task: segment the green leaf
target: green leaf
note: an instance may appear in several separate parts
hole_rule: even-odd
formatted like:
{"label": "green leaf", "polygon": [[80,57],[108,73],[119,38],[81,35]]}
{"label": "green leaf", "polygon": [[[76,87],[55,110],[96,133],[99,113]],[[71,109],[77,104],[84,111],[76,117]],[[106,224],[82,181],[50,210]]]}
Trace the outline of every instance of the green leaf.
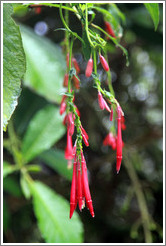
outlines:
{"label": "green leaf", "polygon": [[144,4],[148,11],[153,21],[155,28],[156,31],[159,23],[159,7],[158,3],[144,3]]}
{"label": "green leaf", "polygon": [[67,166],[67,162],[64,157],[64,152],[60,150],[56,149],[51,149],[49,150],[44,152],[39,155],[39,159],[43,161],[44,161],[44,163],[52,168],[56,171],[61,175],[68,179],[68,180],[72,180],[72,169],[68,169]]}
{"label": "green leaf", "polygon": [[10,220],[10,215],[8,207],[6,202],[3,198],[3,228],[4,232],[6,232],[9,226]]}
{"label": "green leaf", "polygon": [[34,210],[36,216],[38,221],[38,225],[43,237],[47,243],[81,243],[83,240],[83,227],[81,222],[76,212],[74,214],[71,220],[69,218],[69,211],[70,209],[69,202],[62,197],[51,190],[50,188],[39,182],[34,182],[31,184],[33,200]]}
{"label": "green leaf", "polygon": [[47,38],[38,36],[29,28],[21,26],[21,30],[24,48],[26,56],[27,66],[27,70],[24,79],[24,84],[29,87],[33,89],[35,92],[44,97],[49,101],[54,102],[60,102],[61,98],[61,93],[63,93],[64,89],[62,85],[66,67],[65,62],[65,58],[59,46],[53,43],[49,40]]}
{"label": "green leaf", "polygon": [[25,160],[25,161],[29,162],[31,160],[36,156],[45,150],[49,149],[52,145],[56,143],[64,134],[65,133],[65,129],[62,123],[62,119],[63,117],[59,115],[59,109],[56,107],[52,105],[48,105],[45,107],[37,112],[30,122],[26,132],[23,140],[22,151],[23,156]]}
{"label": "green leaf", "polygon": [[8,175],[15,171],[15,166],[8,163],[9,162],[3,161],[3,178],[4,178]]}
{"label": "green leaf", "polygon": [[89,41],[87,37],[86,31],[84,29],[83,32],[82,38],[84,42],[82,45],[82,48],[83,54],[86,60],[89,60],[91,53],[91,47],[89,43]]}
{"label": "green leaf", "polygon": [[31,195],[31,191],[30,190],[29,185],[26,180],[24,176],[25,175],[21,175],[20,182],[21,188],[24,195],[26,199],[30,199]]}
{"label": "green leaf", "polygon": [[6,128],[9,120],[17,105],[17,100],[19,96],[21,91],[20,87],[21,83],[21,79],[23,76],[25,72],[25,56],[22,44],[22,42],[19,28],[11,17],[13,10],[12,5],[8,3],[4,3],[3,6],[3,130],[6,131]]}
{"label": "green leaf", "polygon": [[21,189],[17,179],[12,175],[12,176],[7,176],[3,181],[3,189],[8,193],[13,196],[17,197],[21,197],[22,195]]}

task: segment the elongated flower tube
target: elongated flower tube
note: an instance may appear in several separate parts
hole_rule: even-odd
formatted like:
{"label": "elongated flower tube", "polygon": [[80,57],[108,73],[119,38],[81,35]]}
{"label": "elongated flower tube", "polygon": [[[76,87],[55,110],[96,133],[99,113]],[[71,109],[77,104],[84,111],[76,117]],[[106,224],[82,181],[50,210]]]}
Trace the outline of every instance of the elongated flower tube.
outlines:
{"label": "elongated flower tube", "polygon": [[73,156],[73,149],[72,142],[72,138],[69,133],[69,128],[67,128],[67,145],[65,151],[65,159],[69,160],[68,161],[68,168],[71,168]]}
{"label": "elongated flower tube", "polygon": [[76,73],[79,74],[80,72],[80,68],[78,64],[76,59],[74,58],[72,58],[72,61],[74,66],[76,70]]}
{"label": "elongated flower tube", "polygon": [[102,110],[106,109],[105,108],[104,98],[103,97],[100,91],[98,91],[98,102],[101,109]]}
{"label": "elongated flower tube", "polygon": [[67,126],[69,130],[69,135],[72,136],[74,132],[74,118],[72,113],[69,113],[68,115],[67,122]]}
{"label": "elongated flower tube", "polygon": [[81,153],[81,158],[82,174],[83,187],[86,203],[86,204],[93,218],[95,216],[94,213],[92,201],[90,192],[89,187],[88,180],[87,171],[85,159],[83,155],[83,153]]}
{"label": "elongated flower tube", "polygon": [[76,160],[75,158],[73,165],[73,169],[72,182],[71,186],[70,201],[70,219],[71,219],[77,204],[76,203],[76,185],[77,177],[76,164]]}
{"label": "elongated flower tube", "polygon": [[90,77],[92,73],[93,69],[93,60],[94,59],[90,58],[87,64],[86,70],[85,73],[86,77]]}
{"label": "elongated flower tube", "polygon": [[81,132],[82,136],[84,142],[87,147],[89,146],[88,138],[89,138],[87,133],[86,132],[82,126]]}
{"label": "elongated flower tube", "polygon": [[83,204],[82,195],[82,183],[81,172],[80,163],[78,159],[77,166],[77,197],[78,205],[81,212]]}
{"label": "elongated flower tube", "polygon": [[68,81],[69,75],[66,73],[64,77],[63,85],[64,87],[68,87]]}
{"label": "elongated flower tube", "polygon": [[116,38],[115,34],[112,28],[110,23],[106,21],[105,22],[105,29],[108,34],[115,38]]}
{"label": "elongated flower tube", "polygon": [[75,76],[74,75],[72,79],[74,83],[74,87],[77,89],[80,89],[80,83],[79,79]]}
{"label": "elongated flower tube", "polygon": [[62,98],[62,100],[60,106],[60,115],[62,115],[66,110],[66,105],[67,107],[66,102],[66,96],[65,94]]}
{"label": "elongated flower tube", "polygon": [[102,110],[106,109],[108,112],[112,112],[111,111],[108,105],[104,99],[100,91],[98,91],[98,102],[101,109]]}
{"label": "elongated flower tube", "polygon": [[111,122],[113,119],[113,108],[111,108],[110,119]]}
{"label": "elongated flower tube", "polygon": [[117,108],[117,153],[116,155],[117,159],[116,168],[118,174],[121,166],[122,156],[122,140],[121,125],[121,115],[122,113],[121,108],[119,105]]}
{"label": "elongated flower tube", "polygon": [[101,55],[99,55],[99,58],[103,68],[105,71],[109,71],[109,66],[105,58]]}
{"label": "elongated flower tube", "polygon": [[85,136],[88,141],[89,137],[87,133],[83,127],[82,126],[81,124],[81,131]]}

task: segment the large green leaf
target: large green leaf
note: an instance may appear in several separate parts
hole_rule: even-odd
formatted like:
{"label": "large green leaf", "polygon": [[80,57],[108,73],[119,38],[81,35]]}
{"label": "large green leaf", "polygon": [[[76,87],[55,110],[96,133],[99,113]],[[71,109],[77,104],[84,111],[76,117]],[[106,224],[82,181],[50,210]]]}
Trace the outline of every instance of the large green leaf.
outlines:
{"label": "large green leaf", "polygon": [[48,105],[42,109],[38,112],[35,115],[30,122],[26,132],[23,140],[22,151],[24,158],[27,162],[31,160],[40,153],[48,149],[62,137],[65,132],[65,129],[62,123],[62,116],[59,115],[59,109],[56,107],[52,105]]}
{"label": "large green leaf", "polygon": [[76,212],[74,214],[71,220],[69,218],[69,213],[70,207],[68,202],[62,197],[51,190],[50,188],[39,182],[34,182],[31,186],[35,214],[37,218],[39,227],[43,237],[47,243],[81,243],[83,239],[83,227],[81,222]]}
{"label": "large green leaf", "polygon": [[26,56],[27,66],[27,70],[24,79],[24,84],[34,90],[39,94],[43,96],[48,100],[54,102],[60,102],[61,98],[60,94],[64,92],[62,85],[65,72],[65,60],[61,50],[59,46],[53,43],[46,38],[37,36],[32,30],[26,27],[21,26],[21,30],[24,48]]}
{"label": "large green leaf", "polygon": [[6,128],[6,127],[11,116],[17,105],[17,100],[20,94],[21,88],[20,90],[21,80],[25,72],[25,56],[22,44],[22,42],[19,28],[14,21],[11,16],[13,12],[13,10],[12,5],[8,3],[4,3],[3,6],[3,128],[5,132]]}
{"label": "large green leaf", "polygon": [[56,149],[50,149],[40,154],[39,158],[43,161],[44,161],[44,163],[52,168],[56,171],[61,175],[70,180],[72,179],[72,169],[68,169],[67,166],[67,162],[65,158],[64,157],[64,151],[63,151]]}
{"label": "large green leaf", "polygon": [[154,24],[155,28],[156,31],[157,29],[157,27],[159,23],[159,7],[158,3],[144,3],[144,4],[148,11],[149,12]]}

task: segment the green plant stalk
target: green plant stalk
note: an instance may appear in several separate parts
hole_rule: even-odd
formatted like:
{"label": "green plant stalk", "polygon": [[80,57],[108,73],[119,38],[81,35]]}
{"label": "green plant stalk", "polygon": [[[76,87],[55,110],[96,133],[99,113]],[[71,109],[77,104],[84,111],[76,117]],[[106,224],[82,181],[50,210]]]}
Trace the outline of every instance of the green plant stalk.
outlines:
{"label": "green plant stalk", "polygon": [[[70,43],[69,52],[69,69],[68,67],[69,71],[70,71],[72,67],[72,55],[73,43],[74,41],[72,36]],[[69,75],[68,82],[68,92],[71,93],[71,78]]]}
{"label": "green plant stalk", "polygon": [[[66,52],[67,54],[69,51],[69,33],[67,32],[65,32],[65,38]],[[68,26],[69,26],[69,10],[67,9],[65,9],[65,20]]]}
{"label": "green plant stalk", "polygon": [[91,46],[94,48],[95,46],[94,47],[93,43],[90,38],[88,27],[88,11],[87,2],[85,5],[86,7],[85,12],[86,16],[85,21],[85,26],[87,37]]}
{"label": "green plant stalk", "polygon": [[[131,161],[132,159],[130,152],[132,152],[128,149],[127,151],[124,147],[124,153],[125,157],[123,161],[126,168],[129,176],[133,184],[135,193],[137,198],[141,214],[142,222],[145,238],[145,242],[148,243],[152,243],[152,235],[150,229],[150,221],[151,221],[147,206],[144,194],[143,193],[140,182],[133,166]],[[128,156],[130,155],[130,159]]]}

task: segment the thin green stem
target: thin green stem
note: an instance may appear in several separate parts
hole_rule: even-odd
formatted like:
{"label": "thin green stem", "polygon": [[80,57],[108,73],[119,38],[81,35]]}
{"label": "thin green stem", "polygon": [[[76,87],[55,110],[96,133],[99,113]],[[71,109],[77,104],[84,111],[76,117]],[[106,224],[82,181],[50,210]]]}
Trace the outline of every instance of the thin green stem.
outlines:
{"label": "thin green stem", "polygon": [[[65,39],[66,49],[66,53],[70,52],[69,51],[69,33],[67,32],[65,32]],[[65,20],[67,24],[68,27],[69,25],[69,10],[67,9],[65,9]]]}
{"label": "thin green stem", "polygon": [[[133,184],[135,193],[137,198],[141,214],[143,229],[144,229],[145,241],[147,243],[152,243],[152,235],[150,229],[150,217],[147,206],[144,194],[139,180],[135,170],[132,163],[132,155],[129,153],[132,151],[124,149],[125,150],[124,153],[125,154],[124,163],[127,170],[129,176]],[[130,159],[129,157],[130,154]]]}
{"label": "thin green stem", "polygon": [[[72,65],[72,56],[73,42],[74,42],[73,38],[71,38],[69,50],[69,72],[70,72]],[[71,93],[71,78],[69,74],[68,85],[68,92]]]}
{"label": "thin green stem", "polygon": [[94,46],[89,34],[88,23],[88,10],[87,3],[84,5],[86,5],[85,14],[86,14],[85,23],[85,27],[88,40],[91,46],[94,48],[96,46]]}
{"label": "thin green stem", "polygon": [[[58,4],[44,3],[40,3],[42,4],[27,4],[24,6],[30,6],[32,9],[33,5],[34,7],[38,6],[42,6],[40,7],[44,6],[53,7],[60,8],[60,5]],[[77,13],[77,10],[73,8],[67,7],[62,5],[61,9],[62,7],[62,9],[66,9],[72,12]]]}

